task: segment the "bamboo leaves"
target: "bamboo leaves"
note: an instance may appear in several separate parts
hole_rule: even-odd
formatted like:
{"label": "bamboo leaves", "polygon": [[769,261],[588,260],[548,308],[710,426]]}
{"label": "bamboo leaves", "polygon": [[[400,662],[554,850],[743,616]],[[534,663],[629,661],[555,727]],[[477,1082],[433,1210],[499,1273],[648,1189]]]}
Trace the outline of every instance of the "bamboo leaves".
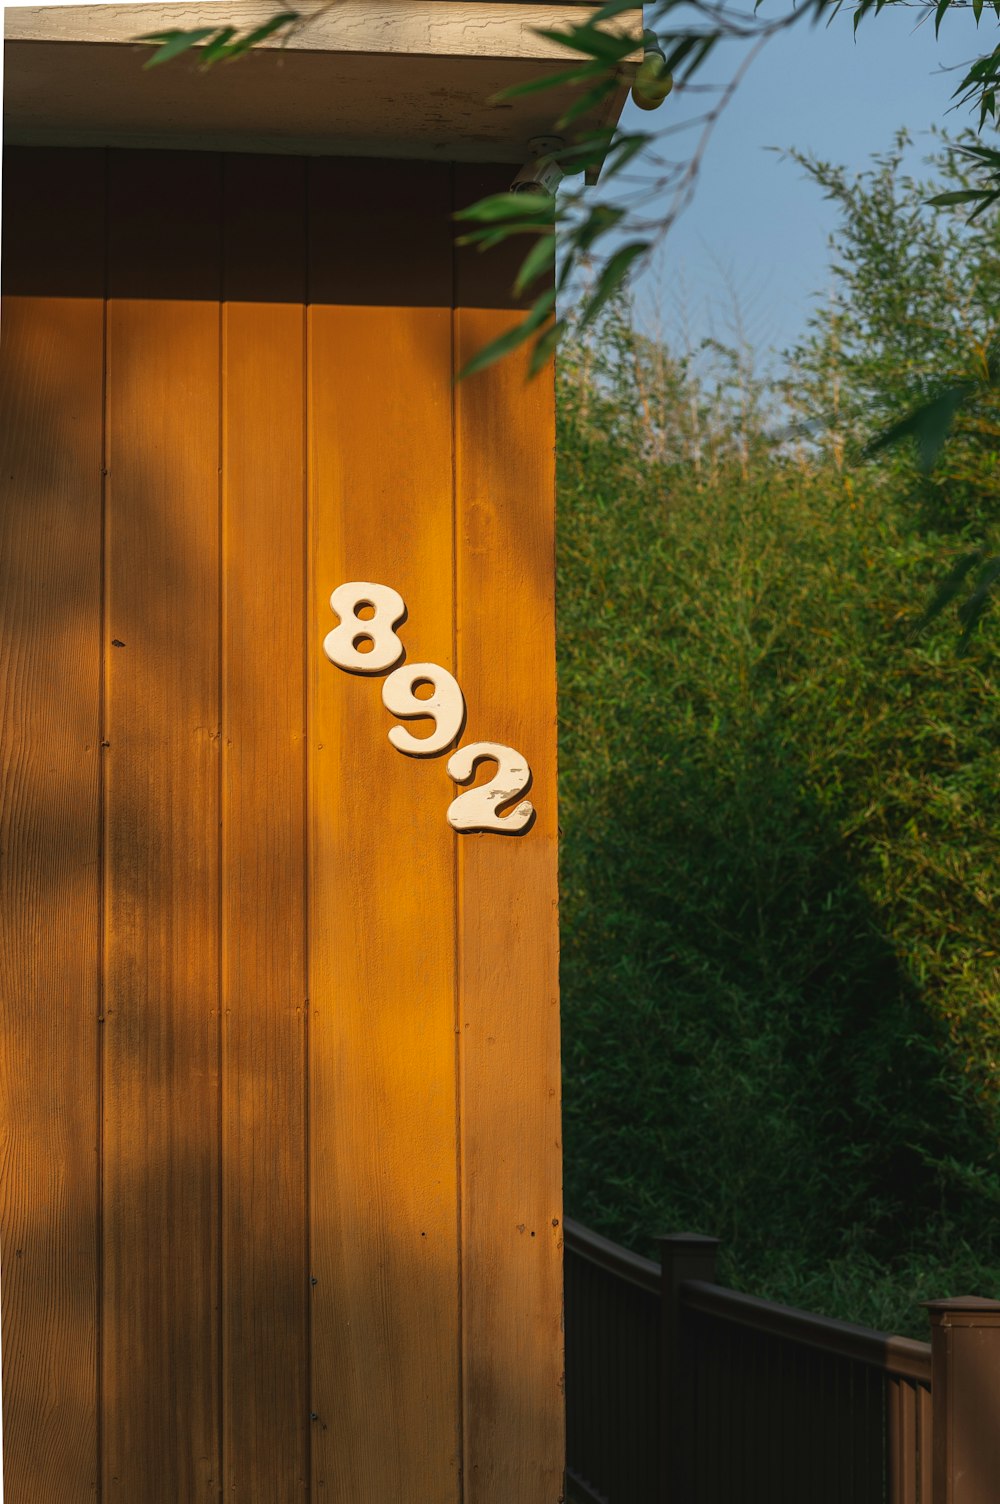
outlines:
{"label": "bamboo leaves", "polygon": [[300,12],[284,11],[272,17],[263,24],[239,37],[233,26],[198,28],[187,30],[173,29],[141,36],[136,40],[158,44],[158,49],[143,65],[146,70],[173,61],[194,48],[199,48],[198,59],[199,66],[203,71],[219,61],[230,61],[246,53],[281,30],[300,20]]}
{"label": "bamboo leaves", "polygon": [[[537,35],[560,44],[567,64],[541,77],[526,78],[494,97],[498,106],[524,95],[561,94],[551,129],[562,137],[546,158],[569,179],[582,175],[591,189],[600,173],[601,196],[566,182],[556,203],[544,194],[527,194],[508,204],[495,195],[458,216],[468,227],[460,239],[485,251],[517,236],[531,240],[513,284],[520,299],[557,271],[558,292],[585,285],[581,319],[590,324],[669,229],[690,198],[708,135],[736,86],[744,64],[724,88],[697,82],[722,40],[746,44],[747,62],[764,41],[806,16],[815,21],[836,17],[844,0],[808,0],[777,16],[767,17],[760,0],[743,8],[708,0],[651,0],[644,8],[645,29],[640,43],[636,30],[637,0],[608,0],[572,25],[540,28]],[[659,87],[636,98],[647,110],[661,104],[668,94],[684,106],[686,89],[717,89],[718,101],[705,114],[678,121],[672,128],[699,128],[698,146],[670,164],[639,193],[632,191],[636,166],[652,164],[655,133],[580,125],[585,117],[601,112],[643,66]],[[337,0],[326,0],[310,13],[284,10],[242,36],[231,26],[163,31],[141,39],[158,45],[145,67],[159,66],[195,50],[201,69],[235,59],[283,31],[286,37],[331,8]],[[961,384],[944,388],[872,441],[875,449],[909,436],[916,440],[924,465],[931,465],[967,393]],[[969,209],[974,221],[1000,201],[1000,151],[979,144],[960,147],[983,180],[936,196],[932,205]],[[955,93],[956,101],[979,109],[979,129],[995,114],[1000,78],[1000,45],[969,66]],[[539,369],[559,338],[562,322],[550,322],[554,302],[539,293],[526,312],[520,338],[511,346],[509,336],[489,347],[495,360],[529,338],[534,340],[533,366]],[[858,0],[852,7],[855,31],[863,21],[904,0]],[[937,32],[953,0],[930,0]],[[986,5],[1000,18],[1000,0],[971,0],[977,24]],[[629,209],[620,208],[627,186]]]}

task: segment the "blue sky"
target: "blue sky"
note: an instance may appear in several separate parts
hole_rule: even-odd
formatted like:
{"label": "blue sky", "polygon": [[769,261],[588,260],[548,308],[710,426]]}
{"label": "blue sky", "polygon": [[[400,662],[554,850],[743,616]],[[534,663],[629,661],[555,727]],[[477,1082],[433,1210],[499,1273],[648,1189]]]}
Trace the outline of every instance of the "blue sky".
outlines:
{"label": "blue sky", "polygon": [[[751,341],[762,353],[790,345],[804,328],[812,295],[829,287],[827,240],[836,222],[834,209],[796,163],[765,148],[790,146],[862,171],[873,153],[890,148],[897,128],[905,125],[914,139],[913,167],[933,145],[928,132],[935,122],[955,132],[972,119],[963,108],[947,114],[960,73],[942,72],[995,46],[998,21],[986,10],[978,35],[969,12],[947,13],[937,42],[930,21],[915,29],[918,10],[893,7],[863,22],[856,41],[847,10],[829,26],[801,22],[770,43],[758,57],[716,129],[704,163],[693,203],[673,228],[654,265],[635,284],[641,319],[653,324],[657,302],[665,333],[677,335],[682,305],[693,344],[712,332],[724,339],[735,293]],[[641,129],[678,118],[682,103],[670,97],[658,113],[645,115],[629,103],[622,125]],[[741,54],[725,60],[728,77]],[[686,135],[674,138],[674,150],[692,139]]]}

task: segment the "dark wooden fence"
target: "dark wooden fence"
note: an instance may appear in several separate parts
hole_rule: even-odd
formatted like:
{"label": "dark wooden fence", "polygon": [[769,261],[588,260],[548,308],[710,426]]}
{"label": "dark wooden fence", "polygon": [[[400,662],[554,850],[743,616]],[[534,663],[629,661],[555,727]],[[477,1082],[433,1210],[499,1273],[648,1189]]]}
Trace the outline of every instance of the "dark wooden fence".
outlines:
{"label": "dark wooden fence", "polygon": [[918,1343],[768,1302],[714,1284],[715,1240],[683,1235],[661,1239],[661,1265],[633,1254],[571,1221],[565,1224],[567,1494],[581,1504],[1000,1504],[1000,1303],[970,1298],[931,1304],[932,1344]]}
{"label": "dark wooden fence", "polygon": [[566,1376],[567,1480],[572,1496],[583,1504],[642,1504],[659,1499],[660,1449],[660,1267],[567,1220],[564,1224],[564,1280]]}

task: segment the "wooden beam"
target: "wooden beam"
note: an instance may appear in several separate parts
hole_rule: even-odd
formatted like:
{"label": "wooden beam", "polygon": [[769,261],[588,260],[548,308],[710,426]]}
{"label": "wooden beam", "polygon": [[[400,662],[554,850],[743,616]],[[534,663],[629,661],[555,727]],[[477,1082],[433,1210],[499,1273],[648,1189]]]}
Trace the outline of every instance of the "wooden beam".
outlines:
{"label": "wooden beam", "polygon": [[[317,52],[526,59],[565,59],[569,54],[561,44],[538,34],[540,30],[557,29],[585,18],[599,7],[587,5],[510,3],[506,0],[340,0],[286,36],[280,35],[261,44],[265,48]],[[261,24],[281,9],[275,0],[235,0],[224,5],[215,0],[207,4],[57,6],[53,7],[8,7],[5,11],[5,38],[9,41],[40,41],[103,44],[133,44],[139,36],[163,30],[229,24],[242,31]],[[617,28],[641,41],[641,6],[637,5],[616,23]]]}

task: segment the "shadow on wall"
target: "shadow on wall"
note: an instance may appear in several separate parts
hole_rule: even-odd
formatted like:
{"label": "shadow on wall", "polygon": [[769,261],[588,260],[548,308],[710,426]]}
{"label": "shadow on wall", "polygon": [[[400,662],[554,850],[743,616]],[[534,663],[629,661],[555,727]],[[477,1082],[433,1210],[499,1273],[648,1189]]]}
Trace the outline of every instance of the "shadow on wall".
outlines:
{"label": "shadow on wall", "polygon": [[[219,307],[219,161],[166,162],[175,197],[133,181],[119,249],[157,232],[161,264],[182,283],[152,299],[133,280],[104,308],[104,153],[42,154],[51,190],[48,230],[18,251],[10,205],[39,208],[37,156],[5,171],[5,305],[3,319],[0,550],[0,1009],[3,1116],[2,1237],[5,1479],[11,1499],[64,1504],[104,1497],[167,1504],[230,1493],[282,1504],[322,1487],[332,1498],[380,1504],[415,1489],[428,1504],[457,1504],[462,1462],[455,996],[435,988],[428,942],[414,955],[427,895],[411,878],[417,825],[379,853],[366,876],[404,884],[393,930],[372,963],[371,997],[348,997],[337,961],[310,1002],[307,946],[331,915],[307,911],[307,596],[304,494],[285,494],[280,466],[305,474],[303,314],[288,296],[253,304],[252,329]],[[533,1391],[518,1365],[484,1355],[477,1361],[481,1427],[524,1413]],[[511,1275],[535,1290],[562,1241],[557,1219],[512,1232]],[[449,381],[421,339],[427,308],[397,330],[396,363],[440,388],[443,423],[452,423]],[[227,352],[230,400],[245,358],[260,420],[245,433],[218,400],[220,350]],[[46,247],[54,233],[76,249],[69,284],[44,298]],[[274,250],[275,222],[295,207],[260,193],[260,242]],[[506,1082],[506,1115],[519,1120],[531,1082]],[[346,1017],[379,1004],[364,1038],[350,1039]],[[422,554],[430,548],[417,509],[402,529]],[[453,862],[443,806],[433,816]],[[170,248],[195,223],[201,242]],[[220,452],[230,465],[220,504]],[[353,1166],[339,1148],[363,1143]],[[394,988],[397,965],[413,985]]]}

